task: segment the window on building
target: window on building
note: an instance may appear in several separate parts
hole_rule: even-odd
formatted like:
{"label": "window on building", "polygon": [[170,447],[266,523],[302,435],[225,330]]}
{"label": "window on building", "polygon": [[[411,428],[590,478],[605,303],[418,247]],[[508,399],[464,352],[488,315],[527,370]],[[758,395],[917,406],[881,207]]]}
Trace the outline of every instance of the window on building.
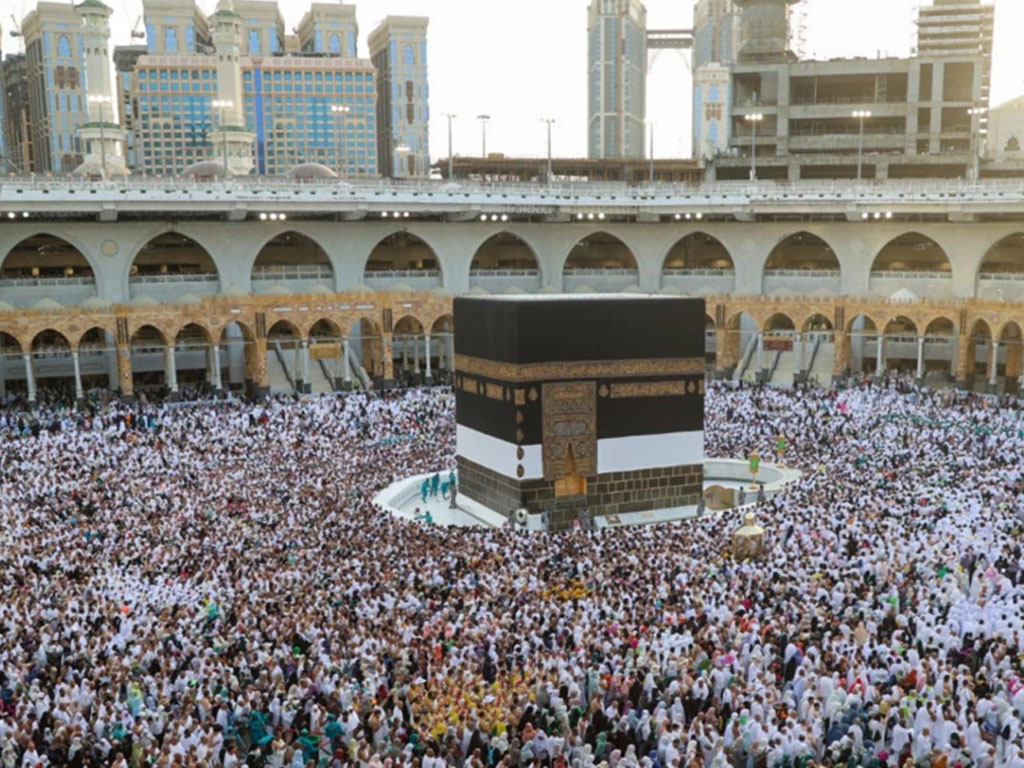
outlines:
{"label": "window on building", "polygon": [[415,66],[415,51],[414,46],[410,44],[406,44],[404,48],[403,57],[404,66]]}
{"label": "window on building", "polygon": [[268,30],[269,46],[269,53],[275,53],[280,52],[281,48],[279,35],[277,28],[272,28]]}
{"label": "window on building", "polygon": [[248,35],[248,53],[261,53],[261,44],[259,30],[257,29],[250,29]]}
{"label": "window on building", "polygon": [[328,52],[332,54],[339,55],[342,53],[340,36],[338,34],[332,33],[329,38],[329,45]]}
{"label": "window on building", "polygon": [[195,52],[196,50],[195,30],[193,25],[186,25],[185,30],[185,44],[187,52]]}
{"label": "window on building", "polygon": [[1005,152],[1021,152],[1021,144],[1019,140],[1016,136],[1011,136],[1007,143],[1005,147]]}
{"label": "window on building", "polygon": [[71,48],[69,38],[65,35],[60,35],[58,38],[58,57],[71,57]]}
{"label": "window on building", "polygon": [[178,51],[177,29],[174,26],[164,28],[164,46],[167,53],[177,53]]}

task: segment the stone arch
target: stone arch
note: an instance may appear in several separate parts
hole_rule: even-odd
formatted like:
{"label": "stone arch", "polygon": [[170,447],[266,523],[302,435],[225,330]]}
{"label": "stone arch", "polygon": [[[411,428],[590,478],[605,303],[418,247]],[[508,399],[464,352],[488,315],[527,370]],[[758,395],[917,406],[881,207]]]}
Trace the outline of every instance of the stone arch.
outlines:
{"label": "stone arch", "polygon": [[531,292],[539,290],[543,282],[543,270],[534,247],[520,235],[507,231],[502,231],[488,237],[475,251],[470,267],[469,284],[471,288],[479,287],[492,292],[502,292],[510,288],[518,288]]}
{"label": "stone arch", "polygon": [[786,332],[795,332],[796,326],[793,320],[786,313],[780,312],[776,312],[766,319],[762,327],[762,331],[769,332],[783,331]]}
{"label": "stone arch", "polygon": [[911,231],[900,235],[892,239],[880,249],[872,263],[871,273],[932,273],[946,276],[952,274],[952,265],[945,250],[934,240],[918,232]]}
{"label": "stone arch", "polygon": [[395,379],[408,386],[418,385],[423,379],[424,374],[423,359],[425,352],[425,331],[422,322],[412,314],[406,314],[395,322],[392,333],[392,351]]}
{"label": "stone arch", "polygon": [[309,324],[305,332],[305,336],[311,341],[315,339],[325,341],[336,341],[340,342],[344,337],[344,333],[339,323],[327,317],[320,317]]}
{"label": "stone arch", "polygon": [[[979,318],[970,323],[967,336],[966,369],[968,376],[978,376],[984,381],[987,377],[987,355],[991,353],[993,337],[991,325],[984,319]],[[978,347],[982,347],[980,360]]]}
{"label": "stone arch", "polygon": [[259,346],[254,329],[245,321],[233,320],[211,329],[211,334],[217,341],[216,347],[219,366],[219,384],[224,389],[242,389],[255,387],[259,378],[258,370],[265,361],[259,354]]}
{"label": "stone arch", "polygon": [[924,325],[924,335],[926,338],[945,337],[953,338],[957,336],[956,325],[953,319],[945,315],[939,315],[929,319]]}
{"label": "stone arch", "polygon": [[167,375],[166,360],[168,342],[168,335],[156,325],[146,323],[136,328],[131,335],[129,343],[130,355],[130,364],[133,392],[137,394],[157,395],[169,386]]}
{"label": "stone arch", "polygon": [[129,293],[133,298],[137,290],[144,290],[148,293],[161,290],[160,285],[170,285],[169,294],[179,296],[184,293],[194,293],[202,295],[213,295],[219,291],[220,277],[217,265],[208,250],[191,237],[177,231],[169,230],[152,237],[137,250],[129,266]]}
{"label": "stone arch", "polygon": [[861,312],[853,316],[847,323],[846,332],[853,335],[859,334],[876,335],[880,324],[880,320],[869,313]]}
{"label": "stone arch", "polygon": [[357,356],[369,377],[374,380],[382,380],[385,372],[384,361],[384,339],[381,327],[375,320],[369,317],[357,317],[350,326],[348,336],[351,342],[352,353]]}
{"label": "stone arch", "polygon": [[416,289],[440,287],[443,283],[443,270],[440,258],[436,251],[424,238],[408,230],[401,230],[385,236],[371,250],[364,265],[363,278],[366,284],[375,289],[388,289],[400,282]]}
{"label": "stone arch", "polygon": [[987,250],[979,266],[978,272],[980,276],[994,276],[1015,275],[1017,279],[1024,280],[1024,232],[1016,232],[1000,239]]}
{"label": "stone arch", "polygon": [[661,285],[663,289],[689,290],[698,282],[723,293],[730,293],[735,290],[736,276],[735,263],[729,250],[719,239],[701,231],[697,231],[680,238],[667,251],[661,266]]}
{"label": "stone arch", "polygon": [[573,292],[609,291],[616,292],[638,285],[639,269],[638,261],[632,249],[619,238],[603,230],[584,235],[570,250],[563,261],[562,276],[564,289]]}
{"label": "stone arch", "polygon": [[267,329],[267,340],[293,339],[297,341],[304,337],[297,325],[289,319],[285,318],[279,318]]}
{"label": "stone arch", "polygon": [[804,318],[799,326],[802,333],[831,333],[834,329],[831,319],[819,312],[814,312]]}
{"label": "stone arch", "polygon": [[716,345],[716,367],[723,371],[735,371],[741,360],[752,338],[756,338],[760,326],[757,321],[750,313],[740,310],[729,316],[723,328],[718,329]]}
{"label": "stone arch", "polygon": [[821,271],[840,272],[841,267],[837,254],[831,245],[818,235],[803,230],[785,236],[778,241],[767,256],[764,266],[765,271]]}
{"label": "stone arch", "polygon": [[95,265],[82,248],[64,237],[50,234],[46,232],[39,232],[22,239],[7,251],[0,265],[0,280],[60,279],[91,279],[95,285]]}
{"label": "stone arch", "polygon": [[593,269],[619,269],[638,270],[638,262],[634,253],[620,238],[603,231],[599,231],[587,235],[576,242],[565,258],[562,271]]}
{"label": "stone arch", "polygon": [[31,342],[31,350],[34,356],[41,355],[45,355],[56,352],[64,354],[70,355],[72,348],[71,342],[65,334],[52,328],[47,328],[36,333]]}
{"label": "stone arch", "polygon": [[896,315],[887,321],[884,331],[884,335],[888,336],[893,335],[912,335],[916,338],[918,335],[918,325],[911,319],[904,315]]}
{"label": "stone arch", "polygon": [[99,325],[90,327],[73,339],[73,347],[78,353],[83,389],[87,391],[96,388],[107,389],[112,391],[118,389],[117,353],[114,333],[108,328]]}
{"label": "stone arch", "polygon": [[315,289],[334,291],[334,269],[325,249],[317,240],[307,234],[293,230],[285,230],[273,236],[261,247],[253,263],[251,277],[254,293],[272,293],[281,291],[310,292]]}

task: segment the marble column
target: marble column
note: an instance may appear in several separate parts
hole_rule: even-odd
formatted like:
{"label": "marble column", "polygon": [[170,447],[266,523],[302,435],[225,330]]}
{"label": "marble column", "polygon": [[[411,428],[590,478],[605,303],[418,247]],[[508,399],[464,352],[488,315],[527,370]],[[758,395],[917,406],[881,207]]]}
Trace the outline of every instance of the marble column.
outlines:
{"label": "marble column", "polygon": [[84,392],[82,384],[79,358],[79,354],[77,350],[72,350],[72,357],[74,377],[75,395],[76,401],[82,401],[84,398]]}
{"label": "marble column", "polygon": [[430,335],[424,335],[425,357],[425,383],[429,384],[432,383],[431,354]]}
{"label": "marble column", "polygon": [[924,379],[925,367],[925,337],[920,335],[917,339],[917,360],[916,377],[918,381],[922,381]]}
{"label": "marble column", "polygon": [[34,370],[34,364],[31,353],[23,353],[23,358],[25,369],[28,402],[32,404],[36,403],[37,395],[36,384]]}

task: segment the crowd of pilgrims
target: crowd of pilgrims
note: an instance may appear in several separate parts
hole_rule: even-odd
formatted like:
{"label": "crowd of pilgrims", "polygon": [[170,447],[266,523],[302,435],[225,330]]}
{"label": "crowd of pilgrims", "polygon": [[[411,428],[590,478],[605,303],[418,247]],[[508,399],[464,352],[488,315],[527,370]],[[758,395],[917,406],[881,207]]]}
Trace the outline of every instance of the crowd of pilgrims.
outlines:
{"label": "crowd of pilgrims", "polygon": [[452,393],[441,389],[258,402],[208,402],[0,412],[0,767],[71,766],[357,766],[361,768],[770,768],[822,766],[1022,768],[1024,576],[1022,541],[1024,420],[1005,402],[878,384],[843,390],[782,390],[714,385],[707,392],[706,450],[716,457],[772,456],[782,434],[789,441],[784,463],[803,469],[803,477],[756,511],[769,536],[764,560],[737,562],[729,554],[739,511],[678,524],[553,534],[426,526],[391,516],[373,506],[374,491],[400,476],[451,468],[455,449]]}

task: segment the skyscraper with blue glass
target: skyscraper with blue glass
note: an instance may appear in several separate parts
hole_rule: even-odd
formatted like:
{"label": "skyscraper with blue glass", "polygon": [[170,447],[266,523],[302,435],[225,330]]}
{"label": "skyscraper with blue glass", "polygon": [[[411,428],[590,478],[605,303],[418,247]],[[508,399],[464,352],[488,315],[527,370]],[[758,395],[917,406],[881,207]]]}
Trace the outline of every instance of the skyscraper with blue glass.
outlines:
{"label": "skyscraper with blue glass", "polygon": [[428,176],[430,166],[429,143],[429,89],[427,75],[427,37],[428,19],[422,17],[388,16],[369,36],[370,55],[379,80],[377,111],[379,130],[377,136],[377,153],[381,160],[381,172],[386,176],[405,177]]}
{"label": "skyscraper with blue glass", "polygon": [[24,19],[21,25],[26,51],[26,70],[31,136],[32,170],[39,173],[71,173],[82,161],[81,144],[76,134],[78,127],[89,119],[85,88],[83,40],[81,26],[82,21],[71,3],[41,2]]}
{"label": "skyscraper with blue glass", "polygon": [[[254,134],[253,163],[257,174],[282,174],[295,166],[314,161],[345,175],[376,175],[376,76],[371,61],[358,58],[357,43],[358,30],[353,6],[314,3],[302,19],[294,36],[287,35],[277,4],[263,0],[235,0],[230,11],[239,28],[238,74],[241,85],[241,104],[226,109],[237,110],[246,130]],[[122,89],[127,87],[135,170],[153,174],[177,174],[198,161],[220,157],[219,121],[227,116],[213,106],[214,100],[223,100],[218,88],[218,59],[210,32],[211,24],[192,0],[144,0],[148,52],[135,60],[131,73],[123,73]]]}
{"label": "skyscraper with blue glass", "polygon": [[644,157],[645,137],[647,31],[646,10],[640,0],[593,0],[588,10],[588,155],[594,159]]}

